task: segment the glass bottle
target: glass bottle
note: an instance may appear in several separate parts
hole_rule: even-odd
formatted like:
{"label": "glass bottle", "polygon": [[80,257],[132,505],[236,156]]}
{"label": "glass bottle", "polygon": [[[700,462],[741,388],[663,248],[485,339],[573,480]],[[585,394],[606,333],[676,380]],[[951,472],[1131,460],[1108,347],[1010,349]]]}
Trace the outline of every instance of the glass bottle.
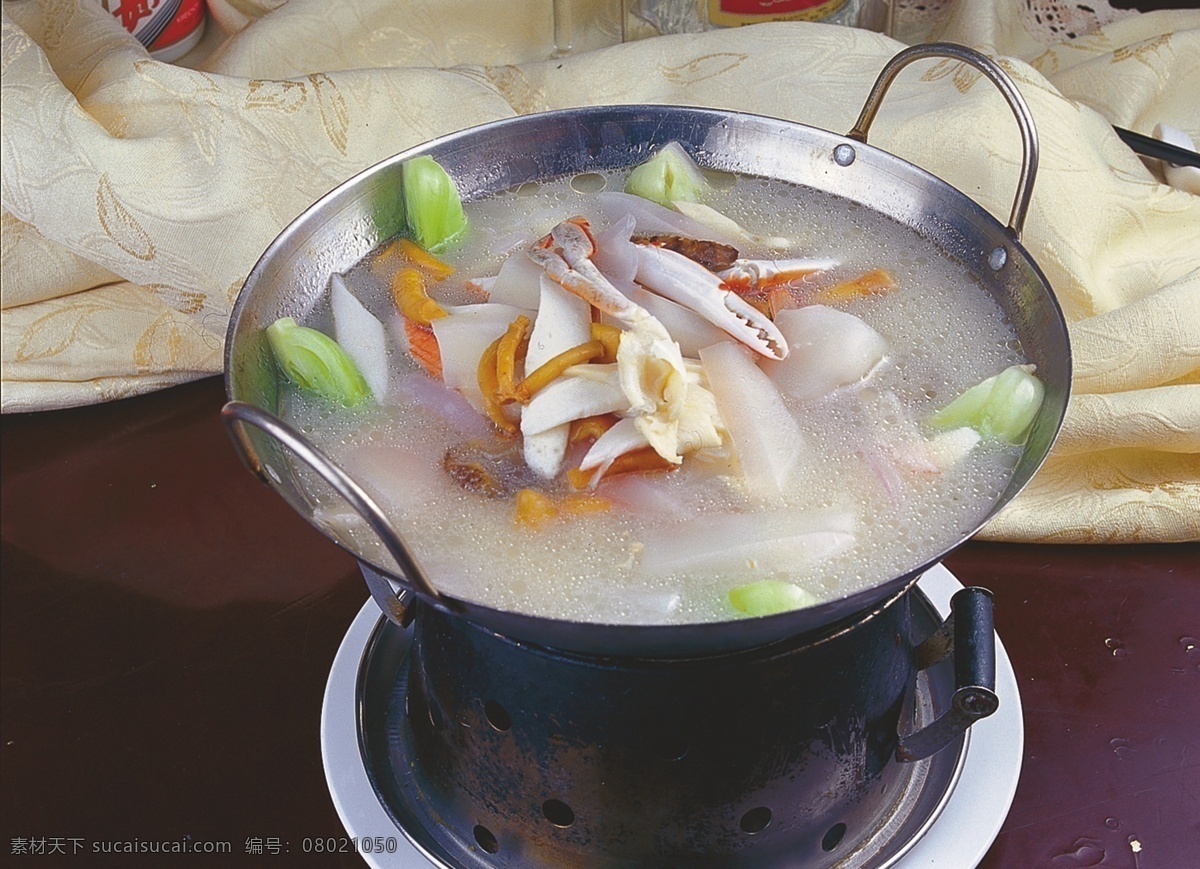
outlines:
{"label": "glass bottle", "polygon": [[729,27],[773,21],[810,21],[859,27],[884,32],[889,31],[889,14],[891,7],[889,0],[627,0],[632,15],[649,25],[659,34],[694,33],[716,28]]}

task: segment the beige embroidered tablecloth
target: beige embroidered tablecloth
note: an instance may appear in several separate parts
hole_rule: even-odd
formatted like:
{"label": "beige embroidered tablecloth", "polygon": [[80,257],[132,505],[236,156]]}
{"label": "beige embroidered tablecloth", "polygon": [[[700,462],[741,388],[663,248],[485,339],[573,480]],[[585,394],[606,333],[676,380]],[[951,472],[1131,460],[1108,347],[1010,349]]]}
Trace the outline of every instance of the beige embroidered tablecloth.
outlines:
{"label": "beige embroidered tablecloth", "polygon": [[[1023,240],[1050,279],[1070,322],[1076,369],[1074,393],[1060,443],[1031,485],[982,534],[993,539],[1061,541],[1163,541],[1200,539],[1200,197],[1166,185],[1160,164],[1141,161],[1111,132],[1110,123],[1148,134],[1162,121],[1200,139],[1200,11],[1117,13],[1106,6],[971,0],[899,5],[896,38],[822,24],[783,23],[639,40],[551,60],[550,0],[212,0],[208,35],[176,66],[154,61],[95,0],[9,0],[3,3],[2,232],[2,379],[4,412],[59,408],[119,398],[218,372],[228,314],[246,273],[276,233],[313,200],[360,169],[437,135],[501,117],[574,105],[649,102],[717,106],[777,116],[837,131],[850,129],[874,76],[903,43],[939,39],[970,45],[996,57],[1013,76],[1035,114],[1042,146],[1041,167]],[[1019,140],[1004,101],[967,66],[946,61],[919,64],[898,79],[872,132],[872,142],[931,170],[1006,220],[1019,164]]]}

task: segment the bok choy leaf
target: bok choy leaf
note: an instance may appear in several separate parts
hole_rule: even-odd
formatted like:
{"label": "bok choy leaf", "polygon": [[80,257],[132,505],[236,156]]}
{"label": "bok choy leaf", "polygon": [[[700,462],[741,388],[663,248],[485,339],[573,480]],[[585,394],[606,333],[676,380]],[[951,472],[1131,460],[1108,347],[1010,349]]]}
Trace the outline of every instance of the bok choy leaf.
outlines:
{"label": "bok choy leaf", "polygon": [[1033,365],[1013,365],[998,374],[988,378],[964,392],[930,418],[930,423],[937,428],[946,429],[968,426],[986,438],[999,438],[1013,444],[1020,443],[1040,408],[1044,395],[1044,384],[1032,373]]}
{"label": "bok choy leaf", "polygon": [[708,189],[708,184],[696,163],[678,142],[670,142],[659,150],[656,154],[633,170],[626,181],[625,192],[637,195],[668,207],[675,201],[698,201]]}
{"label": "bok choy leaf", "polygon": [[784,612],[809,606],[816,602],[815,596],[799,586],[780,580],[764,579],[732,588],[728,593],[731,604],[741,613],[751,616],[763,616]]}
{"label": "bok choy leaf", "polygon": [[373,394],[365,379],[344,349],[334,340],[320,331],[299,325],[292,317],[282,317],[264,330],[277,363],[287,378],[302,388],[328,399],[352,406],[370,398]]}
{"label": "bok choy leaf", "polygon": [[402,186],[405,214],[410,237],[424,250],[435,253],[443,250],[463,234],[468,224],[459,193],[453,181],[443,167],[429,156],[420,156],[405,162],[402,169]]}

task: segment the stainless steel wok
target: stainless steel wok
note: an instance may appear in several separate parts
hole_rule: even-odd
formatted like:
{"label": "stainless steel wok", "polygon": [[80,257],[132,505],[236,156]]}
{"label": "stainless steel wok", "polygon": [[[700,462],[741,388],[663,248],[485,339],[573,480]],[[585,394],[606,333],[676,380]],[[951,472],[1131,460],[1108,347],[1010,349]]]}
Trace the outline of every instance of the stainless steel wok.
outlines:
{"label": "stainless steel wok", "polygon": [[[442,594],[437,576],[426,576],[403,545],[404,528],[395,528],[362,488],[278,418],[278,375],[263,329],[281,316],[301,317],[325,291],[332,273],[345,271],[400,228],[394,215],[405,160],[430,154],[451,173],[466,201],[532,181],[632,166],[669,141],[679,141],[708,169],[783,180],[835,194],[888,216],[934,242],[987,288],[1013,323],[1025,352],[1046,385],[1045,399],[1009,485],[979,524],[980,528],[1027,484],[1051,448],[1066,409],[1070,378],[1068,337],[1062,314],[1044,275],[1019,241],[1036,174],[1037,142],[1030,112],[1010,79],[993,61],[961,46],[931,43],[903,50],[883,68],[852,131],[842,135],[787,121],[735,112],[660,105],[603,106],[556,111],[495,122],[440,138],[387,159],[342,184],[307,209],[270,245],[250,274],[235,305],[227,337],[225,373],[229,403],[222,413],[247,464],[309,521],[348,549],[313,516],[314,504],[305,483],[314,469],[361,513],[383,541],[395,564],[355,551],[376,601],[392,619],[403,620],[405,594],[416,593],[428,604],[463,616],[505,636],[562,649],[596,654],[669,655],[704,654],[751,647],[825,627],[896,594],[977,530],[875,587],[808,608],[766,617],[694,625],[642,626],[568,622],[498,610]],[[867,143],[867,134],[883,97],[897,73],[913,60],[950,56],[976,67],[999,89],[1013,111],[1023,142],[1023,160],[1008,224],[1001,223],[957,189],[912,164]]]}

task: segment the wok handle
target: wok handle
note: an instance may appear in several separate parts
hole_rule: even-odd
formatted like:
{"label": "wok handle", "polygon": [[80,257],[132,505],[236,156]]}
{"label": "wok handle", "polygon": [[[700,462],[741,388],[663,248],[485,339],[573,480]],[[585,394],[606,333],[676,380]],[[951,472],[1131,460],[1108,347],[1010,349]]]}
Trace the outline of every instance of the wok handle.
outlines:
{"label": "wok handle", "polygon": [[915,733],[900,738],[896,751],[897,760],[907,762],[922,760],[949,745],[977,721],[994,713],[1000,704],[995,691],[995,641],[992,592],[981,587],[968,587],[957,592],[951,599],[951,611],[942,627],[916,649],[918,668],[923,669],[952,651],[954,658],[955,690],[949,709],[934,721]]}
{"label": "wok handle", "polygon": [[896,54],[883,68],[867,98],[859,117],[854,126],[847,134],[847,138],[866,143],[869,128],[875,117],[886,92],[901,69],[916,60],[932,57],[946,57],[955,58],[976,68],[1001,91],[1016,119],[1021,135],[1023,151],[1022,164],[1015,197],[1009,219],[1008,228],[1014,239],[1019,241],[1026,217],[1038,164],[1039,148],[1033,116],[1027,104],[1012,80],[997,63],[984,55],[964,46],[952,43],[928,43],[915,45]]}
{"label": "wok handle", "polygon": [[[269,486],[272,481],[269,473],[256,454],[243,426],[252,425],[282,444],[332,486],[368,524],[379,537],[398,565],[403,576],[421,593],[451,609],[457,609],[457,602],[442,595],[432,584],[399,534],[392,526],[377,503],[340,467],[295,429],[272,414],[254,405],[238,401],[230,401],[222,408],[221,415],[242,462]],[[387,616],[400,624],[404,620],[406,607],[402,592],[395,592],[383,576],[373,571],[367,576],[368,567],[363,567],[364,576],[373,597]]]}

